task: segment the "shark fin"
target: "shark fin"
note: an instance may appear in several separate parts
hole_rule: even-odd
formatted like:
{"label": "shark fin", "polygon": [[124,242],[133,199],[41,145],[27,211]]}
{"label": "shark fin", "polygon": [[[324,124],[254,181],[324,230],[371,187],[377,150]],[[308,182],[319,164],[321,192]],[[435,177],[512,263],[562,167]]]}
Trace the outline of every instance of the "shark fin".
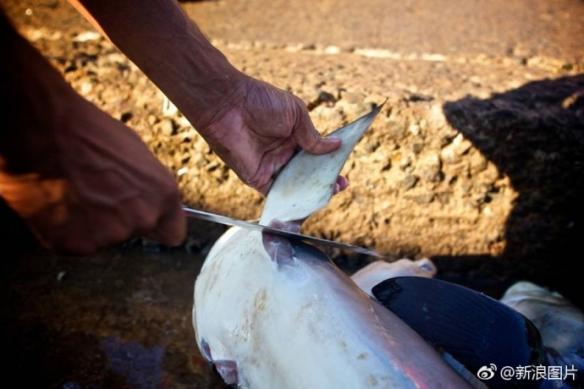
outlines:
{"label": "shark fin", "polygon": [[316,211],[327,205],[333,194],[337,177],[349,155],[364,133],[370,126],[374,119],[381,110],[381,105],[355,121],[333,132],[329,136],[340,138],[342,143],[339,149],[331,153],[320,155],[316,155],[301,151],[294,156],[284,167],[278,175],[268,193],[261,218],[260,223],[266,225],[276,219],[282,222],[298,221],[303,220]]}

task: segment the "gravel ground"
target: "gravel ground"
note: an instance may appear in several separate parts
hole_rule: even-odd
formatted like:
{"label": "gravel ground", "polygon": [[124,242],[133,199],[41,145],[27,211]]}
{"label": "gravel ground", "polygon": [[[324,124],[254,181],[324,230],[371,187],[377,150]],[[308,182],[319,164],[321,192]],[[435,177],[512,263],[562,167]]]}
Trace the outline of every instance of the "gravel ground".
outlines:
{"label": "gravel ground", "polygon": [[[327,133],[367,112],[373,104],[388,100],[383,111],[344,167],[351,186],[305,224],[306,233],[373,247],[395,258],[430,256],[437,262],[441,278],[456,281],[498,297],[512,281],[526,278],[557,289],[583,307],[576,267],[583,219],[580,202],[584,191],[584,29],[584,3],[571,0],[529,2],[456,2],[420,1],[394,2],[373,1],[359,8],[347,1],[265,3],[254,0],[186,3],[185,9],[238,68],[299,95],[307,104],[316,127]],[[192,284],[207,247],[221,232],[195,225],[187,251],[150,252],[159,247],[131,244],[88,260],[62,258],[36,251],[29,255],[16,250],[7,277],[11,280],[10,315],[19,317],[26,329],[15,340],[15,347],[31,351],[22,355],[46,355],[37,362],[51,385],[64,385],[63,377],[86,384],[94,373],[96,386],[103,386],[125,374],[117,372],[102,376],[108,355],[121,348],[103,339],[139,344],[153,361],[164,351],[162,375],[173,385],[195,383],[200,387],[210,387],[217,382],[197,356],[189,321]],[[193,206],[242,218],[258,217],[262,198],[244,185],[218,159],[180,113],[162,109],[163,96],[149,80],[113,46],[94,32],[69,6],[60,1],[2,1],[21,32],[38,47],[82,95],[136,130],[156,155],[177,177],[185,202]],[[368,259],[337,254],[334,259],[347,271],[355,270]],[[86,378],[72,377],[68,372],[77,362],[85,364]],[[100,357],[77,358],[76,342]],[[61,371],[48,362],[65,361]],[[280,25],[274,20],[299,20]]]}

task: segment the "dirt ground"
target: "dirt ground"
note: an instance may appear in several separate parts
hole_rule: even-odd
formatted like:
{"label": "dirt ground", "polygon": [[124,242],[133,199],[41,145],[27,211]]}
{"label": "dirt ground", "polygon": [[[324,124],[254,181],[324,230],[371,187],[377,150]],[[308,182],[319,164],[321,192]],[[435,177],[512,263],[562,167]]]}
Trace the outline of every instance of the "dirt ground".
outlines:
{"label": "dirt ground", "polygon": [[[557,289],[583,307],[578,268],[583,217],[580,204],[584,190],[584,2],[574,0],[515,2],[371,1],[359,6],[350,1],[218,1],[183,3],[184,8],[236,66],[250,74],[298,94],[308,105],[316,127],[327,133],[367,112],[372,104],[388,100],[379,118],[354,152],[343,171],[352,185],[303,226],[306,233],[373,247],[390,256],[432,257],[440,269],[439,277],[467,285],[497,297],[513,282],[523,278]],[[89,259],[59,257],[31,248],[24,251],[15,222],[4,222],[8,261],[3,261],[8,292],[6,322],[15,348],[23,351],[15,366],[37,365],[40,384],[57,387],[124,385],[148,387],[150,381],[172,386],[214,387],[219,382],[197,355],[190,320],[192,284],[206,251],[223,230],[206,225],[193,225],[190,242],[181,249],[172,251],[139,241]],[[55,65],[82,95],[136,130],[149,147],[176,176],[186,204],[242,218],[257,218],[263,199],[236,179],[178,112],[162,110],[163,95],[123,54],[92,30],[65,2],[52,0],[1,1],[19,29]],[[162,367],[159,373],[136,385],[124,361],[109,365],[112,357],[124,352],[145,355],[142,361]],[[335,254],[335,260],[346,272],[354,270],[370,259]]]}

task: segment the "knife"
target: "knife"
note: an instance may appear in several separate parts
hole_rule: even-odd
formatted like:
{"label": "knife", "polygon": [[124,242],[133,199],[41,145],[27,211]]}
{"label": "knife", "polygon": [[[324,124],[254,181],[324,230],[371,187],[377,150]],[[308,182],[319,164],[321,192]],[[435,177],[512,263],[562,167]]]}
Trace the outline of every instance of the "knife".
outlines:
{"label": "knife", "polygon": [[358,246],[349,244],[310,236],[277,228],[241,220],[222,215],[186,207],[182,207],[187,217],[221,224],[231,226],[236,226],[250,230],[268,233],[294,240],[298,240],[306,242],[350,251],[356,253],[363,254],[375,257],[389,259],[374,250]]}

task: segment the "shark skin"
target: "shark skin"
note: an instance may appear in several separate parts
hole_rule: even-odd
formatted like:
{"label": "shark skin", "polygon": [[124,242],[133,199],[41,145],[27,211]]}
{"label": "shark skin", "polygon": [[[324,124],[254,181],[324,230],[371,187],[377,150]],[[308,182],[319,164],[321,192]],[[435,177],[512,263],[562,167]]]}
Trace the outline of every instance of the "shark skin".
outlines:
{"label": "shark skin", "polygon": [[[439,354],[400,319],[371,298],[340,270],[319,250],[309,245],[233,226],[213,246],[195,283],[193,322],[198,346],[205,357],[214,364],[226,383],[243,388],[316,388],[463,388],[469,385],[447,365]],[[297,154],[278,176],[268,195],[261,222],[298,230],[300,222],[327,204],[332,195],[337,177],[349,153],[379,112],[380,108],[335,132],[344,141],[341,149],[331,155],[315,156],[303,153]]]}
{"label": "shark skin", "polygon": [[403,258],[393,262],[388,262],[380,260],[371,263],[354,273],[351,278],[356,285],[371,297],[373,297],[372,288],[381,282],[393,278],[403,276],[415,276],[431,278],[436,274],[437,269],[433,262],[429,259],[425,258],[413,261],[407,258]]}

